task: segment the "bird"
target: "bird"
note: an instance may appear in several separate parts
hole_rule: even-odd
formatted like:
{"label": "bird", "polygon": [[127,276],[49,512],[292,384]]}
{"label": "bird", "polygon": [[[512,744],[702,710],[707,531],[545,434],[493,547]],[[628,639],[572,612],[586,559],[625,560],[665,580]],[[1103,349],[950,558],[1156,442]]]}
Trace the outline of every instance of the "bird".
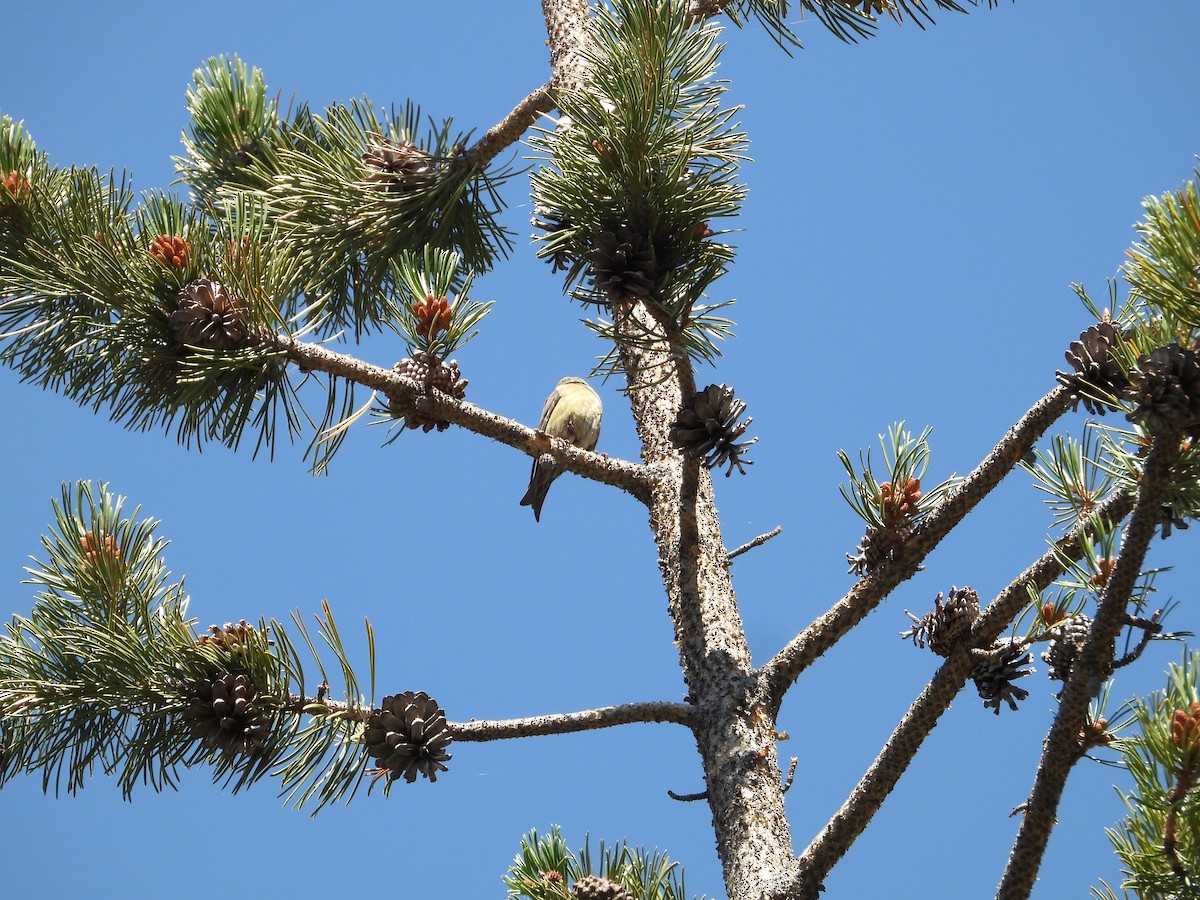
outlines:
{"label": "bird", "polygon": [[[602,417],[602,404],[599,396],[583,378],[566,377],[560,380],[544,404],[538,429],[550,436],[564,439],[575,446],[588,451],[594,450],[599,437]],[[550,485],[562,472],[550,454],[541,454],[534,459],[528,488],[519,505],[532,507],[536,521],[540,521],[540,512]]]}

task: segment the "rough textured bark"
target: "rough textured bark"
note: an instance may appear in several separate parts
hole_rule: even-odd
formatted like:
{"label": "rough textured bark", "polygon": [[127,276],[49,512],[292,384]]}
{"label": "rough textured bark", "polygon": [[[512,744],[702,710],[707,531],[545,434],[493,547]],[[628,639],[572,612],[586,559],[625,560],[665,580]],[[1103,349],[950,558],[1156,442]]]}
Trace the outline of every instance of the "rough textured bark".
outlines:
{"label": "rough textured bark", "polygon": [[1089,637],[1071,668],[1071,675],[1062,692],[1056,717],[1050,730],[1018,834],[996,895],[997,900],[1023,900],[1032,892],[1070,770],[1081,757],[1078,737],[1085,722],[1088,704],[1113,669],[1115,641],[1125,623],[1129,600],[1147,554],[1147,549],[1162,515],[1162,498],[1171,478],[1171,468],[1180,456],[1180,436],[1176,433],[1156,436],[1144,465],[1136,500],[1116,564],[1099,602]]}
{"label": "rough textured bark", "polygon": [[[736,602],[708,469],[684,460],[667,436],[684,396],[695,390],[690,364],[669,323],[664,323],[639,303],[623,304],[613,319],[623,334],[637,337],[638,348],[623,347],[621,356],[645,465],[654,473],[649,515],[689,699],[698,711],[693,729],[704,768],[706,788],[728,895],[739,900],[769,896],[769,884],[794,864],[777,755],[775,726],[756,693],[750,654]],[[657,343],[647,344],[647,334],[661,335]]]}

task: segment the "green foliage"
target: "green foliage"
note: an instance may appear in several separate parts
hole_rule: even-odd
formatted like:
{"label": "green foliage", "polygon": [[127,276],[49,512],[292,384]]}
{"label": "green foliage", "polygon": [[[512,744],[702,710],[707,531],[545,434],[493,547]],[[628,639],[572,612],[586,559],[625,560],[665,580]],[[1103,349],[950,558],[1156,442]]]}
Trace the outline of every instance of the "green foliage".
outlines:
{"label": "green foliage", "polygon": [[[44,788],[76,792],[97,769],[116,777],[127,799],[139,782],[158,790],[176,785],[179,766],[211,765],[214,779],[237,790],[273,773],[296,806],[314,802],[317,808],[353,793],[363,774],[359,687],[327,606],[318,631],[339,662],[347,702],[336,706],[304,699],[305,673],[296,647],[280,622],[262,622],[239,629],[237,648],[200,634],[187,614],[188,601],[182,581],[172,582],[162,558],[167,542],[155,536],[158,523],[124,511],[124,500],[100,485],[64,485],[61,502],[55,504],[55,526],[41,542],[46,558],[29,569],[29,582],[39,587],[30,616],[13,616],[0,640],[0,784],[23,774],[41,774]],[[254,703],[266,724],[262,745],[248,755],[202,744],[187,725],[189,686],[223,673],[244,674],[259,690]],[[329,682],[313,641],[297,616],[293,624],[315,659],[325,685]],[[301,712],[311,717],[302,727]]]}
{"label": "green foliage", "polygon": [[1142,202],[1146,213],[1143,219],[1136,227],[1141,240],[1131,248],[1126,266],[1126,277],[1134,294],[1159,312],[1176,318],[1188,328],[1200,328],[1200,198],[1197,194],[1197,180],[1191,180],[1177,191],[1158,197],[1148,197]]}
{"label": "green foliage", "polygon": [[1054,524],[1066,528],[1072,527],[1090,515],[1092,511],[1112,490],[1116,478],[1102,462],[1104,445],[1094,426],[1084,429],[1082,442],[1071,436],[1054,435],[1051,439],[1049,450],[1035,450],[1035,463],[1025,465],[1035,479],[1035,488],[1047,495],[1046,502],[1052,512]]}
{"label": "green foliage", "polygon": [[[887,435],[878,435],[884,459],[883,468],[887,476],[878,480],[873,471],[870,449],[859,454],[860,467],[857,471],[845,451],[839,451],[838,456],[850,479],[849,485],[840,485],[839,490],[846,501],[867,524],[875,528],[884,529],[895,526],[895,504],[889,500],[891,493],[882,489],[883,482],[901,488],[914,480],[919,483],[927,471],[931,452],[928,439],[932,429],[926,428],[915,440],[901,422],[889,427]],[[958,480],[954,475],[930,489],[921,491],[915,508],[904,515],[905,526],[915,526],[923,516],[943,501],[952,491]]]}
{"label": "green foliage", "polygon": [[[222,56],[210,59],[193,73],[193,84],[187,90],[186,99],[191,121],[183,136],[185,155],[174,159],[180,180],[189,186],[203,202],[214,203],[220,188],[227,186],[243,189],[265,188],[270,184],[263,172],[274,168],[277,150],[294,141],[294,133],[302,132],[309,123],[307,107],[300,107],[294,115],[281,117],[278,98],[268,99],[264,74],[258,67],[248,70],[246,63],[238,57],[228,59]],[[251,167],[252,162],[260,163],[256,169]]]}
{"label": "green foliage", "polygon": [[[392,275],[401,299],[397,313],[397,330],[405,341],[409,354],[420,351],[430,353],[442,359],[457,351],[478,333],[477,326],[487,314],[492,304],[472,301],[468,297],[475,273],[463,271],[460,257],[453,252],[436,250],[428,245],[421,256],[405,250],[392,263]],[[445,331],[423,327],[417,308],[418,304],[437,298],[446,298],[451,308],[451,317]]]}
{"label": "green foliage", "polygon": [[558,826],[552,826],[549,835],[539,836],[535,829],[521,838],[521,850],[503,878],[509,900],[572,900],[572,884],[587,876],[597,875],[619,883],[637,900],[684,900],[687,896],[682,870],[664,854],[656,850],[649,853],[641,848],[630,848],[624,841],[610,848],[601,842],[597,859],[593,860],[588,841],[577,853],[570,850]]}
{"label": "green foliage", "polygon": [[[237,294],[241,319],[248,330],[281,328],[295,294],[295,269],[285,255],[265,250],[275,236],[262,207],[246,200],[210,217],[170,196],[152,192],[136,210],[128,186],[90,170],[49,170],[44,184],[33,192],[39,206],[33,217],[39,226],[17,251],[0,258],[0,335],[8,341],[0,351],[0,361],[18,370],[26,380],[58,390],[82,405],[109,411],[113,419],[132,429],[173,428],[182,444],[215,440],[235,448],[251,423],[258,428],[258,446],[273,448],[280,419],[294,436],[300,429],[301,416],[291,384],[282,375],[282,355],[255,342],[231,351],[182,346],[170,325],[170,315],[179,307],[181,288],[200,273],[226,284]],[[183,265],[166,264],[151,252],[158,237],[175,237],[188,245]]]}
{"label": "green foliage", "polygon": [[[1130,429],[1122,429],[1111,426],[1095,425],[1101,436],[1102,455],[1096,461],[1121,489],[1134,492],[1140,481],[1145,452],[1151,438],[1141,426]],[[1171,479],[1164,497],[1164,511],[1169,513],[1169,520],[1179,527],[1186,528],[1189,521],[1200,517],[1200,447],[1194,439],[1186,439],[1182,445],[1179,457],[1171,471]]]}
{"label": "green foliage", "polygon": [[511,247],[510,235],[495,222],[502,205],[495,188],[512,173],[502,170],[492,173],[476,171],[459,158],[471,135],[451,133],[451,120],[422,129],[421,109],[409,102],[400,114],[376,110],[366,98],[331,106],[319,115],[302,106],[289,118],[281,117],[278,101],[269,101],[263,73],[238,59],[220,57],[197,70],[187,98],[193,121],[184,141],[187,155],[176,159],[178,173],[204,206],[224,207],[246,192],[257,194],[280,228],[277,238],[298,263],[306,314],[316,332],[328,336],[348,327],[356,335],[393,326],[396,303],[390,265],[401,252],[422,252],[426,246],[457,252],[470,269],[486,270]]}
{"label": "green foliage", "polygon": [[[1123,866],[1123,890],[1143,900],[1163,900],[1194,897],[1200,894],[1200,804],[1195,783],[1200,763],[1196,715],[1200,712],[1197,678],[1200,654],[1192,652],[1178,665],[1170,665],[1166,688],[1132,704],[1136,734],[1113,742],[1134,782],[1131,792],[1119,792],[1129,813],[1117,827],[1106,831]],[[1093,888],[1093,897],[1116,897],[1106,884],[1103,890]]]}
{"label": "green foliage", "polygon": [[[543,229],[538,255],[564,267],[574,298],[613,313],[621,294],[596,283],[597,256],[606,243],[633,246],[615,253],[638,258],[630,263],[644,287],[645,298],[677,324],[689,355],[710,360],[719,353],[714,341],[726,336],[729,323],[712,315],[716,307],[699,304],[707,289],[725,270],[734,252],[709,225],[737,215],[746,188],[736,181],[738,163],[745,159],[746,137],[731,123],[737,109],[720,107],[726,85],[714,78],[721,49],[716,26],[698,25],[669,0],[619,0],[611,7],[600,7],[592,26],[595,39],[584,54],[589,71],[588,89],[563,93],[557,100],[563,116],[556,130],[542,130],[529,140],[543,164],[533,175],[533,199]],[[612,325],[602,320],[590,323],[606,339],[618,338]]]}
{"label": "green foliage", "polygon": [[[800,43],[789,24],[789,7],[796,7],[802,20],[807,13],[813,15],[818,21],[839,38],[846,41],[855,41],[872,36],[876,31],[879,17],[885,13],[899,25],[907,20],[915,22],[922,29],[934,23],[929,4],[923,0],[799,0],[793,3],[788,0],[733,0],[722,6],[732,21],[740,27],[749,19],[755,19],[787,53],[789,47],[801,47]],[[963,13],[968,9],[953,0],[934,0],[932,8]],[[998,0],[986,0],[989,7],[998,6]],[[970,6],[978,6],[978,0],[967,0]]]}
{"label": "green foliage", "polygon": [[[4,232],[0,254],[0,360],[37,385],[52,388],[134,430],[164,428],[185,445],[215,441],[236,449],[248,431],[255,433],[255,450],[273,452],[280,434],[293,441],[308,431],[314,469],[323,470],[339,446],[356,407],[354,385],[313,373],[293,378],[286,369],[284,355],[254,338],[227,350],[184,345],[170,322],[187,286],[204,277],[223,285],[237,305],[239,319],[251,337],[281,331],[300,337],[326,333],[350,315],[358,332],[381,324],[400,332],[411,347],[435,343],[437,352],[450,353],[473,336],[488,307],[467,297],[473,277],[456,251],[423,245],[420,252],[389,247],[376,258],[385,269],[367,306],[352,310],[328,291],[314,296],[303,256],[293,245],[294,225],[285,225],[267,192],[227,191],[228,181],[217,183],[211,204],[191,205],[174,196],[154,191],[137,200],[123,177],[102,176],[93,169],[59,169],[49,166],[20,127],[7,123],[6,160],[23,162],[27,187],[0,199],[0,217],[7,210],[24,225]],[[412,305],[436,290],[438,297],[456,293],[451,328],[431,342],[416,335]],[[323,400],[321,415],[310,418],[300,400],[300,387],[307,382]],[[156,249],[162,239],[187,249],[169,262]],[[194,145],[214,146],[211,127]],[[231,79],[238,68],[218,69]]]}

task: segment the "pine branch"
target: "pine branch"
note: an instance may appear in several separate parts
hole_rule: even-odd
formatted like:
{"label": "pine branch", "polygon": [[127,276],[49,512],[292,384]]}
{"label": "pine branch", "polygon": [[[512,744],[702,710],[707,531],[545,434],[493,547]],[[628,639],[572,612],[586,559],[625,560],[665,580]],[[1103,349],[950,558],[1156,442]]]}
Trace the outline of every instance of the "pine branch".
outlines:
{"label": "pine branch", "polygon": [[255,336],[263,345],[285,354],[288,359],[305,370],[319,371],[377,391],[402,408],[418,409],[425,415],[444,420],[533,456],[549,454],[566,470],[590,479],[615,486],[645,502],[652,474],[646,467],[576,448],[567,441],[550,437],[541,432],[443,393],[392,371],[328,349],[318,344],[300,341],[288,335],[262,331]]}
{"label": "pine branch", "polygon": [[520,140],[522,136],[541,116],[555,108],[549,82],[534,91],[525,98],[499,122],[491,128],[458,159],[457,164],[481,171],[493,159],[510,146]]}
{"label": "pine branch", "polygon": [[1058,710],[1049,732],[1029,799],[1024,807],[1024,816],[996,896],[998,900],[1019,900],[1030,896],[1071,767],[1079,760],[1079,736],[1085,723],[1088,703],[1112,668],[1116,639],[1126,620],[1127,607],[1151,540],[1162,515],[1162,500],[1171,482],[1172,467],[1180,455],[1179,431],[1168,429],[1155,437],[1146,460],[1130,521],[1124,533],[1121,552],[1102,595],[1089,637],[1072,665],[1070,678],[1061,694]]}
{"label": "pine branch", "polygon": [[545,735],[573,733],[635,723],[673,723],[694,729],[696,722],[695,708],[689,704],[664,701],[647,701],[561,714],[553,714],[505,720],[477,720],[449,723],[455,741],[479,742]]}
{"label": "pine branch", "polygon": [[983,609],[969,633],[938,670],[902,718],[878,755],[841,807],[799,857],[801,871],[814,881],[823,880],[859,837],[907,769],[912,759],[971,675],[974,664],[970,649],[990,646],[1027,603],[1031,591],[1041,593],[1065,572],[1068,560],[1082,558],[1084,543],[1096,529],[1121,520],[1133,506],[1132,495],[1117,491],[1096,507],[1094,513],[1057,541]]}
{"label": "pine branch", "polygon": [[926,515],[897,553],[897,558],[882,566],[879,571],[861,580],[838,602],[793,639],[762,667],[761,675],[772,709],[778,709],[784,695],[805,668],[822,655],[888,596],[895,587],[915,574],[923,560],[937,545],[1013,468],[1047,429],[1072,406],[1073,390],[1059,385],[1040,400],[1014,425],[981,462],[940,505]]}

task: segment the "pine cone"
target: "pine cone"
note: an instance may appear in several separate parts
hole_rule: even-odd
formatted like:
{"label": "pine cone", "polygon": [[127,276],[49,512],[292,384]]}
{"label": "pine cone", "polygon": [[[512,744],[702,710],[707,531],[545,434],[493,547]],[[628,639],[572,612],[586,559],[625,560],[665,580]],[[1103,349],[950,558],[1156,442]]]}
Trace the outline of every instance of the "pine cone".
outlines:
{"label": "pine cone", "polygon": [[857,548],[857,554],[845,554],[850,565],[847,571],[861,578],[870,576],[886,563],[894,559],[903,548],[911,532],[911,528],[904,526],[891,529],[883,529],[869,525]]}
{"label": "pine cone", "polygon": [[1051,632],[1053,637],[1048,648],[1040,654],[1041,659],[1049,666],[1048,678],[1064,682],[1069,679],[1071,666],[1088,637],[1092,623],[1091,618],[1083,614],[1076,614],[1055,627]]}
{"label": "pine cone", "polygon": [[178,295],[178,308],[169,316],[169,324],[177,340],[182,344],[213,350],[233,350],[244,346],[248,338],[248,332],[243,317],[244,310],[228,293],[222,284],[207,278],[200,278],[188,284]]}
{"label": "pine cone", "polygon": [[1017,702],[1027,698],[1029,692],[1015,686],[1012,682],[1016,679],[1030,674],[1035,670],[1022,668],[1031,661],[1031,655],[1022,645],[1001,641],[993,646],[986,657],[976,664],[971,675],[979,695],[984,701],[985,708],[992,708],[999,715],[1001,701],[1006,702],[1011,710],[1017,710]]}
{"label": "pine cone", "polygon": [[879,487],[883,524],[890,528],[895,528],[912,520],[919,511],[919,502],[922,496],[920,479],[910,477],[899,490],[890,482],[883,482]]}
{"label": "pine cone", "polygon": [[[462,378],[456,361],[443,362],[436,355],[422,351],[415,351],[411,357],[402,360],[393,366],[393,371],[400,375],[425,384],[459,400],[464,398],[468,381]],[[436,418],[420,407],[430,405],[418,398],[414,408],[408,408],[389,398],[388,408],[395,415],[405,417],[407,427],[414,429],[420,428],[427,433],[436,427],[440,431],[446,430],[451,423]]]}
{"label": "pine cone", "polygon": [[155,237],[149,248],[149,252],[159,263],[168,268],[185,269],[191,260],[192,250],[192,244],[180,236],[162,234]]}
{"label": "pine cone", "polygon": [[625,228],[620,228],[615,232],[601,232],[594,237],[591,249],[587,255],[590,262],[589,273],[595,288],[606,292],[610,301],[620,300],[627,297],[650,298],[655,290],[656,269],[651,251],[642,235]]}
{"label": "pine cone", "polygon": [[413,305],[413,312],[418,321],[417,335],[431,342],[449,327],[453,314],[453,309],[446,297],[435,298],[432,294]]}
{"label": "pine cone", "polygon": [[935,609],[919,620],[905,609],[905,614],[914,622],[914,628],[901,633],[902,637],[911,638],[916,646],[923,648],[927,645],[934,652],[943,657],[948,657],[956,645],[970,629],[980,612],[978,592],[968,587],[963,589],[953,588],[944,604],[942,592],[935,597]]}
{"label": "pine cone", "polygon": [[377,145],[360,157],[370,171],[365,181],[390,193],[398,193],[430,184],[436,179],[438,166],[436,161],[432,156],[411,143],[400,142],[385,136],[372,134]]}
{"label": "pine cone", "polygon": [[601,876],[590,875],[576,880],[572,888],[571,895],[572,900],[634,900],[632,893],[620,883]]}
{"label": "pine cone", "polygon": [[750,418],[740,424],[736,421],[746,409],[746,403],[734,399],[734,390],[723,384],[707,386],[685,402],[669,432],[670,441],[691,459],[703,459],[705,466],[710,469],[728,462],[727,478],[735,466],[741,474],[745,474],[744,466],[753,462],[740,458],[758,439],[737,442],[754,419]]}
{"label": "pine cone", "polygon": [[1065,357],[1075,370],[1076,376],[1060,378],[1065,383],[1071,383],[1077,390],[1076,403],[1081,401],[1090,413],[1101,415],[1117,407],[1088,395],[1079,388],[1091,388],[1096,392],[1118,396],[1129,386],[1129,377],[1113,356],[1112,348],[1123,340],[1125,334],[1110,322],[1103,321],[1082,331],[1079,340],[1071,343]]}
{"label": "pine cone", "polygon": [[406,782],[413,783],[420,773],[434,783],[438,772],[449,770],[444,763],[452,758],[444,751],[452,741],[443,710],[424,691],[410,692],[384,697],[380,708],[370,712],[363,735],[363,740],[367,753],[378,762],[390,780],[403,776]]}
{"label": "pine cone", "polygon": [[193,736],[203,742],[206,747],[232,753],[251,755],[265,743],[268,722],[256,704],[259,694],[258,689],[246,675],[226,672],[217,675],[210,680],[195,681],[187,686],[186,693],[189,703],[183,714],[184,721],[190,725]]}
{"label": "pine cone", "polygon": [[1200,703],[1193,702],[1188,709],[1178,709],[1174,710],[1171,721],[1171,743],[1181,749],[1191,758],[1189,762],[1200,756]]}
{"label": "pine cone", "polygon": [[5,175],[2,181],[3,186],[12,198],[17,198],[31,190],[29,183],[18,171],[13,170]]}
{"label": "pine cone", "polygon": [[1152,436],[1176,430],[1194,430],[1200,423],[1200,354],[1173,343],[1139,359],[1138,367],[1130,375],[1130,384],[1124,395],[1136,408],[1126,415],[1130,421],[1143,425]]}
{"label": "pine cone", "polygon": [[81,547],[86,558],[90,561],[95,562],[103,556],[115,560],[121,559],[121,550],[114,535],[102,533],[98,535],[92,530],[87,530],[81,540]]}
{"label": "pine cone", "polygon": [[223,627],[213,625],[208,628],[209,633],[199,636],[197,643],[202,646],[213,646],[230,653],[244,653],[248,648],[248,644],[256,639],[257,629],[244,619],[236,623],[225,623]]}

